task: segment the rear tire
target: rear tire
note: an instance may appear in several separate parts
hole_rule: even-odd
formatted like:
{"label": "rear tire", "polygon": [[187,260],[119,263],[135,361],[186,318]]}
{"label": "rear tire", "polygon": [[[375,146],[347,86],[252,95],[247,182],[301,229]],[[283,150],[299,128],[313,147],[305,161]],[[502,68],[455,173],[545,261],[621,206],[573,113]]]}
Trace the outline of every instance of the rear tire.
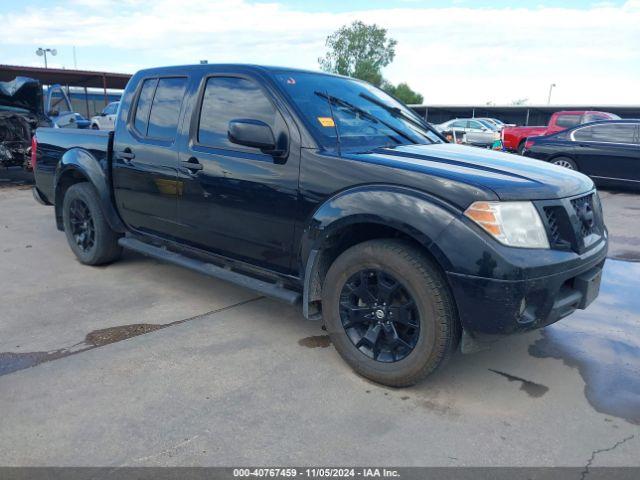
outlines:
{"label": "rear tire", "polygon": [[378,383],[394,387],[410,386],[442,367],[455,351],[460,337],[460,328],[452,296],[440,269],[418,249],[407,242],[389,239],[367,241],[352,247],[341,254],[330,267],[323,286],[322,303],[323,317],[332,342],[343,359],[359,374]]}
{"label": "rear tire", "polygon": [[70,247],[80,262],[87,265],[100,265],[110,263],[116,260],[121,256],[122,249],[118,244],[119,235],[111,229],[102,211],[95,189],[89,183],[83,182],[72,185],[66,192],[63,201],[63,221],[65,233]]}
{"label": "rear tire", "polygon": [[575,162],[571,159],[567,157],[557,157],[551,160],[552,164],[573,170],[578,171],[578,168]]}
{"label": "rear tire", "polygon": [[526,139],[520,142],[517,149],[517,153],[520,155],[523,155],[526,142]]}

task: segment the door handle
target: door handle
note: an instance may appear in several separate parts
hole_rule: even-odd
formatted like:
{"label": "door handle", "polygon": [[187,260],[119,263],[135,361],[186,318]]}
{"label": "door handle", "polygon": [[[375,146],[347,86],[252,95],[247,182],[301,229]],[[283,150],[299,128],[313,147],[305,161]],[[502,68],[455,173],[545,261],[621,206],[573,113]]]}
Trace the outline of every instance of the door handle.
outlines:
{"label": "door handle", "polygon": [[203,166],[196,157],[192,157],[187,160],[181,162],[185,167],[193,173],[197,172],[198,171],[203,170]]}
{"label": "door handle", "polygon": [[135,158],[135,154],[129,149],[128,148],[118,153],[118,157],[127,163],[128,163]]}

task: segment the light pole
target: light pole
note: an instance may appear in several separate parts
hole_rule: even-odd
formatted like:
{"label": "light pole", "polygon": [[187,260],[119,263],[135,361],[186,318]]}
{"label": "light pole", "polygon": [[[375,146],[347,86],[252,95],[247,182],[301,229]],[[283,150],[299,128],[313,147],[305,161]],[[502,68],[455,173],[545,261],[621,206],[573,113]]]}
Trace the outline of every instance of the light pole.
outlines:
{"label": "light pole", "polygon": [[556,84],[555,83],[551,83],[553,84],[550,84],[548,98],[548,105],[550,104],[552,91],[555,86],[556,88]]}
{"label": "light pole", "polygon": [[39,56],[44,56],[45,69],[46,68],[48,68],[47,59],[47,52],[49,52],[52,56],[56,56],[57,54],[57,50],[55,49],[46,48],[39,47],[36,51],[35,53]]}

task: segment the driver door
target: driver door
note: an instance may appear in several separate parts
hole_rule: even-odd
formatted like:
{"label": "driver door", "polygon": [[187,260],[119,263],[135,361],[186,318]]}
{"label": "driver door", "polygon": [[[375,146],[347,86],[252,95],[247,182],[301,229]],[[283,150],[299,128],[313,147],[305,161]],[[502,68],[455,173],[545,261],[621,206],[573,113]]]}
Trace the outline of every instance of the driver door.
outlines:
{"label": "driver door", "polygon": [[272,129],[275,138],[290,138],[288,125],[279,111],[271,94],[256,81],[246,76],[216,75],[203,78],[198,87],[199,106],[192,119],[188,144],[180,149],[179,182],[185,186],[179,204],[180,237],[197,247],[279,271],[288,271],[290,267],[295,221],[298,203],[298,184],[300,149],[289,140],[287,157],[275,158],[259,149],[232,143],[228,135],[229,122],[236,119],[250,119],[262,121]]}

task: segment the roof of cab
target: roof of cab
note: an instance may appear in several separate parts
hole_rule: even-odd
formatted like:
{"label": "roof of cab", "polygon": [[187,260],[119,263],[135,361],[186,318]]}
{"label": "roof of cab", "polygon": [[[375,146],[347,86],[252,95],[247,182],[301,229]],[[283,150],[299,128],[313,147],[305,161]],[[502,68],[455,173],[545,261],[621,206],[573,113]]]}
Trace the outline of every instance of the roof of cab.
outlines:
{"label": "roof of cab", "polygon": [[198,64],[156,67],[141,70],[136,73],[134,77],[145,77],[157,75],[183,75],[189,72],[196,71],[221,72],[246,71],[260,73],[282,73],[301,74],[301,73],[327,76],[352,80],[360,82],[361,80],[341,75],[326,72],[288,67],[271,66],[252,64],[231,63],[227,64]]}
{"label": "roof of cab", "polygon": [[294,68],[288,67],[270,66],[251,64],[239,64],[199,64],[183,65],[155,67],[141,70],[137,73],[146,75],[153,74],[174,74],[200,70],[210,71],[223,70],[231,70],[235,69],[242,70],[252,70],[258,72],[285,72],[308,73],[332,76],[341,76],[325,72]]}

